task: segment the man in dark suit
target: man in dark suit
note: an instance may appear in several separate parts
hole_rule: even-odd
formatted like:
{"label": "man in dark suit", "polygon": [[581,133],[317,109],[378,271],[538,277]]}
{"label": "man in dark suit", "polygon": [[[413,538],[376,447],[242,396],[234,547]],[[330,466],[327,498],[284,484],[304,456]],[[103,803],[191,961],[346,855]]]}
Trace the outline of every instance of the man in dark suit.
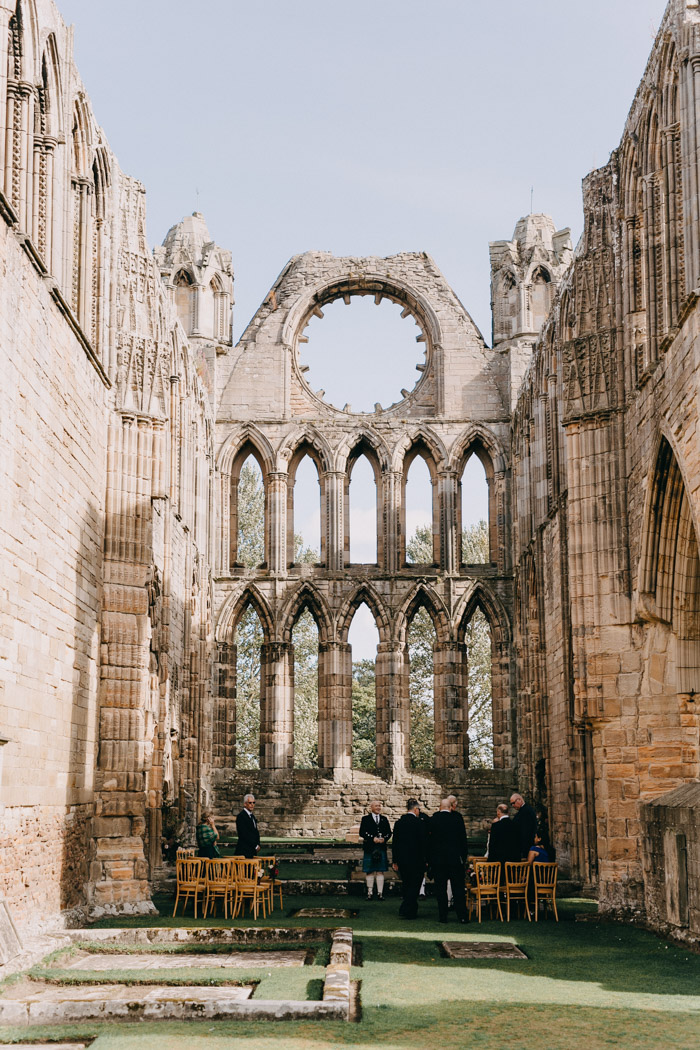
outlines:
{"label": "man in dark suit", "polygon": [[520,840],[516,824],[509,818],[509,808],[507,804],[502,803],[497,806],[496,818],[491,827],[488,848],[488,861],[499,861],[502,865],[501,874],[501,883],[505,877],[505,861],[516,862],[520,860]]}
{"label": "man in dark suit", "polygon": [[464,924],[468,921],[465,890],[465,868],[468,852],[467,836],[463,818],[457,811],[452,810],[448,799],[444,799],[441,803],[439,811],[433,815],[430,821],[429,857],[434,879],[439,918],[439,922],[446,923],[448,919],[447,883],[450,882],[458,921]]}
{"label": "man in dark suit", "polygon": [[255,797],[251,794],[246,794],[243,801],[243,808],[236,818],[236,826],[238,839],[237,843],[236,854],[241,855],[252,860],[260,850],[260,838],[257,821],[254,815]]}
{"label": "man in dark suit", "polygon": [[418,896],[426,866],[427,858],[425,824],[420,818],[420,808],[416,799],[412,798],[407,801],[407,811],[395,824],[393,833],[392,864],[393,869],[399,872],[402,884],[402,903],[399,910],[399,916],[406,919],[413,919],[417,918]]}
{"label": "man in dark suit", "polygon": [[509,803],[517,810],[512,822],[516,827],[519,839],[520,855],[519,859],[526,859],[534,842],[535,833],[537,829],[537,818],[533,807],[529,805],[519,793],[512,793]]}

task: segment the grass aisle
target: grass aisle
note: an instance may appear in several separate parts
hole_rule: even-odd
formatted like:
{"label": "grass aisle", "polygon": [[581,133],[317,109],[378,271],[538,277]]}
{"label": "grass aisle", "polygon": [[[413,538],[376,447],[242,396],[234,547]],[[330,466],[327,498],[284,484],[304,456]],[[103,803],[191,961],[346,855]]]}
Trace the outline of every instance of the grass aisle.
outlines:
{"label": "grass aisle", "polygon": [[[100,1034],[91,1050],[217,1050],[234,1046],[239,1050],[330,1050],[337,1047],[378,1047],[387,1050],[450,1050],[473,1046],[487,1050],[594,1050],[612,1046],[639,1049],[670,1047],[676,1050],[696,1050],[700,1045],[700,957],[634,928],[613,924],[573,922],[574,913],[591,907],[576,901],[561,907],[561,923],[493,922],[438,926],[434,901],[423,905],[419,921],[404,923],[397,917],[398,901],[391,898],[380,904],[345,897],[323,899],[324,905],[357,908],[358,916],[349,922],[363,951],[363,965],[353,969],[352,978],[361,982],[362,1019],[359,1024],[297,1022],[281,1023],[175,1023],[42,1029],[41,1034],[52,1038]],[[442,956],[438,944],[442,940],[504,940],[517,943],[529,958],[518,960],[451,960]],[[293,975],[277,969],[261,983],[255,998],[284,998],[299,991],[300,970]],[[283,916],[278,911],[262,925],[307,925],[286,915],[293,908],[319,905],[320,898],[288,898]],[[332,926],[339,923],[327,919],[313,925]],[[28,1039],[27,1029],[11,1035]],[[128,925],[151,925],[142,919]]]}

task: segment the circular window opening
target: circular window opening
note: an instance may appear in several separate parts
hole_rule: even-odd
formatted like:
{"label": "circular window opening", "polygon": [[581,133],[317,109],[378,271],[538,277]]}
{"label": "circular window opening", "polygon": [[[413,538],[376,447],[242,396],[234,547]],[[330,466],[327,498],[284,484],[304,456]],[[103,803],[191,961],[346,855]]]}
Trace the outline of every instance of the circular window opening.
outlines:
{"label": "circular window opening", "polygon": [[299,361],[309,387],[327,402],[346,411],[358,413],[374,412],[378,403],[385,409],[402,400],[418,382],[426,363],[426,343],[422,341],[422,332],[411,313],[402,318],[403,306],[384,298],[377,303],[373,295],[362,296],[354,295],[347,302],[340,298],[324,305],[322,317],[312,316],[303,334],[308,341],[299,340]]}

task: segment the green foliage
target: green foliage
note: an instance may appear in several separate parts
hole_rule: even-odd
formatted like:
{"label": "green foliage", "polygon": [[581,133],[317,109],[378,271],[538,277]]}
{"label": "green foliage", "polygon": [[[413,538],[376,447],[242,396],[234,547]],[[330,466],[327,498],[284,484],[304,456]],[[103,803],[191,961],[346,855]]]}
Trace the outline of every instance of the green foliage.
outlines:
{"label": "green foliage", "polygon": [[[250,605],[243,614],[237,628],[236,765],[238,769],[259,769],[260,739],[260,647],[263,642],[262,626],[255,610]],[[294,732],[295,764],[297,768],[317,767],[318,713],[318,634],[314,620],[308,611],[304,611],[297,622],[293,634],[295,690],[295,728]],[[264,560],[264,490],[259,468],[253,460],[247,460],[242,469],[239,484],[238,511],[239,530],[238,560],[248,567],[255,567]],[[301,537],[295,536],[295,563],[315,563],[318,559],[318,553],[304,545]]]}
{"label": "green foliage", "polygon": [[462,563],[467,564],[487,564],[490,560],[488,526],[486,521],[480,520],[477,524],[464,528],[462,534]]}
{"label": "green foliage", "polygon": [[352,762],[353,768],[372,772],[376,767],[376,693],[375,662],[369,659],[364,659],[353,663],[352,692],[352,715],[353,721]]}
{"label": "green foliage", "polygon": [[412,769],[432,769],[435,765],[434,701],[434,665],[433,648],[435,640],[435,633],[431,617],[425,609],[421,607],[416,614],[411,624],[408,634],[409,663],[410,765]]}

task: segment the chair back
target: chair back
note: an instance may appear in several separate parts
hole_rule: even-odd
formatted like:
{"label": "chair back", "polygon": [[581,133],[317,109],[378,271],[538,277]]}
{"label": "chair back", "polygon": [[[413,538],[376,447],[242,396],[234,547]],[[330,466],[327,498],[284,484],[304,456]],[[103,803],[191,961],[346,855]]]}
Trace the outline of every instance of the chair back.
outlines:
{"label": "chair back", "polygon": [[190,856],[176,858],[176,876],[178,884],[193,884],[198,883],[202,880],[204,873],[203,869],[204,865],[204,859]]}
{"label": "chair back", "polygon": [[196,850],[192,847],[178,847],[176,853],[176,859],[179,859],[190,856],[195,856]]}
{"label": "chair back", "polygon": [[535,887],[539,889],[545,887],[554,889],[557,881],[558,865],[556,862],[539,862],[535,861],[532,865],[533,876]]}
{"label": "chair back", "polygon": [[233,866],[233,877],[237,884],[242,888],[254,886],[258,884],[258,874],[261,869],[259,858],[250,859],[239,857],[231,858]]}
{"label": "chair back", "polygon": [[477,880],[477,887],[482,890],[492,888],[498,889],[500,879],[501,867],[501,863],[497,861],[482,861],[475,861],[474,868]]}
{"label": "chair back", "polygon": [[505,861],[505,876],[507,888],[512,889],[517,888],[526,889],[530,870],[530,865],[527,861],[521,862],[517,862]]}
{"label": "chair back", "polygon": [[216,886],[227,887],[231,879],[232,869],[231,859],[227,858],[214,858],[206,860],[206,879],[209,886]]}

